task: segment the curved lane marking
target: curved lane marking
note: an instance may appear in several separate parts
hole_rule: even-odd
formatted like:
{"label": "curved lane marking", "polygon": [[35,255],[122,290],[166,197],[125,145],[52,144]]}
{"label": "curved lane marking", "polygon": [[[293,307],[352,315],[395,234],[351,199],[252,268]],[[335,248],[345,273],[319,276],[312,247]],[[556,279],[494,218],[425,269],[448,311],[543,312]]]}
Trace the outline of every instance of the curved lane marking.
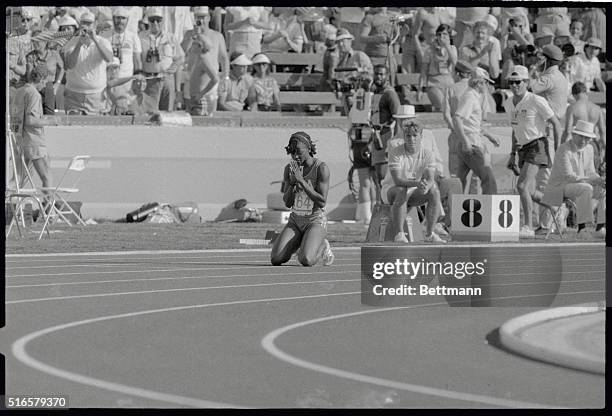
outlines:
{"label": "curved lane marking", "polygon": [[[446,302],[435,303],[367,310],[330,316],[299,322],[274,330],[262,338],[261,345],[267,352],[276,358],[287,363],[313,371],[327,374],[346,379],[412,392],[464,401],[474,402],[497,406],[515,408],[532,408],[567,409],[562,407],[515,400],[502,399],[490,396],[480,395],[430,387],[380,378],[347,371],[307,361],[291,355],[279,349],[275,344],[276,339],[287,332],[299,328],[327,321],[373,313],[384,312],[403,309],[413,309],[418,307],[447,305]],[[516,296],[493,298],[498,300],[515,298],[538,297],[542,295],[526,296]],[[567,292],[557,294],[557,296],[590,293],[600,293],[598,292]]]}
{"label": "curved lane marking", "polygon": [[27,344],[36,339],[49,334],[66,329],[99,322],[158,313],[218,306],[225,306],[289,300],[298,300],[302,299],[360,294],[360,292],[344,292],[339,293],[316,295],[310,295],[294,297],[258,299],[250,300],[213,303],[165,308],[105,316],[62,324],[36,331],[21,337],[12,344],[12,352],[16,359],[25,365],[47,374],[78,383],[102,389],[158,401],[168,402],[175,404],[195,407],[244,408],[236,405],[175,395],[107,381],[67,371],[44,363],[34,358],[27,353],[26,348]]}

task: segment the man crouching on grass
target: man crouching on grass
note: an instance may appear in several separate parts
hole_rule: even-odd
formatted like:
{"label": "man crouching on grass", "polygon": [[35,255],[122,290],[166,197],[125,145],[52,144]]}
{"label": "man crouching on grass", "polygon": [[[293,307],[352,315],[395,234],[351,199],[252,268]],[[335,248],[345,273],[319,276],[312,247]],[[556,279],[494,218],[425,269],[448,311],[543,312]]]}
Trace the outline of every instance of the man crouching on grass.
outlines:
{"label": "man crouching on grass", "polygon": [[276,266],[288,262],[291,258],[292,254],[299,250],[298,259],[303,266],[314,266],[320,259],[325,266],[332,265],[334,257],[326,237],[327,229],[327,220],[325,208],[329,186],[330,175],[328,166],[319,159],[313,157],[316,152],[316,147],[309,135],[304,132],[297,132],[291,135],[286,151],[293,159],[285,166],[283,188],[285,205],[292,210],[287,224],[275,241],[271,253],[271,263]]}
{"label": "man crouching on grass", "polygon": [[436,164],[433,154],[421,145],[423,127],[415,121],[407,121],[403,123],[404,144],[388,149],[388,170],[382,182],[381,197],[384,204],[392,204],[392,215],[393,223],[397,229],[394,241],[409,243],[403,230],[403,226],[407,213],[407,205],[414,207],[427,203],[426,212],[427,223],[425,242],[446,243],[432,230],[440,215],[440,193],[435,181]]}

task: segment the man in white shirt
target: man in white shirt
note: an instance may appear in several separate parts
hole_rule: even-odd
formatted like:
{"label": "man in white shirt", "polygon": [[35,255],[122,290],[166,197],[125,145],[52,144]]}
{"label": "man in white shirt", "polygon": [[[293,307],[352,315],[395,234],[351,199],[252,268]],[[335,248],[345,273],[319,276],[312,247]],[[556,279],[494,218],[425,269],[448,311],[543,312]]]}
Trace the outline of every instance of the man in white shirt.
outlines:
{"label": "man in white shirt", "polygon": [[[130,17],[127,9],[123,7],[117,7],[113,12],[113,29],[102,32],[101,36],[110,41],[114,57],[118,58],[120,62],[118,77],[128,77],[134,74],[135,71],[140,71],[142,66],[141,59],[142,48],[140,39],[137,34],[126,30]],[[131,90],[131,81],[114,88],[113,92],[117,95],[122,95]]]}
{"label": "man in white shirt", "polygon": [[602,40],[595,38],[589,38],[585,43],[584,54],[574,56],[570,71],[570,80],[572,84],[578,81],[585,83],[585,84],[590,91],[595,85],[599,91],[606,92],[606,86],[602,79],[600,63],[598,56],[601,51],[602,45]]}
{"label": "man in white shirt", "polygon": [[518,151],[518,167],[521,169],[517,184],[523,210],[524,224],[518,235],[525,238],[533,238],[535,234],[532,225],[532,200],[540,204],[541,198],[541,192],[535,190],[535,180],[537,172],[552,165],[549,150],[549,142],[547,136],[547,123],[552,123],[555,149],[558,145],[561,134],[561,125],[553,110],[544,98],[527,91],[529,80],[529,74],[526,66],[516,65],[508,78],[508,84],[513,94],[504,104],[507,113],[511,114],[512,138],[513,145],[508,167],[516,167],[515,157]]}
{"label": "man in white shirt", "polygon": [[572,138],[561,144],[557,152],[550,179],[543,197],[543,202],[555,206],[559,206],[565,197],[573,200],[576,204],[577,211],[578,237],[582,239],[589,239],[592,235],[585,225],[593,223],[593,209],[591,201],[593,197],[598,200],[596,228],[594,235],[601,238],[605,238],[606,207],[605,188],[606,184],[605,177],[600,177],[595,170],[592,146],[588,146],[589,140],[595,138],[594,124],[580,119],[572,130]]}
{"label": "man in white shirt", "polygon": [[104,108],[103,93],[106,86],[106,64],[112,62],[113,54],[110,42],[102,37],[95,34],[94,25],[95,18],[92,13],[86,12],[80,16],[81,26],[78,32],[64,47],[65,55],[66,79],[65,102],[64,106],[67,112],[71,111],[88,114],[97,114]]}
{"label": "man in white shirt", "polygon": [[393,223],[397,230],[394,241],[409,243],[403,231],[403,226],[407,213],[407,205],[416,206],[427,204],[425,212],[427,220],[425,242],[445,243],[442,239],[432,230],[440,214],[440,193],[435,181],[436,164],[432,153],[421,145],[423,127],[415,121],[407,121],[403,128],[404,138],[404,145],[389,148],[389,165],[387,173],[382,182],[381,197],[384,204],[392,204],[392,215]]}

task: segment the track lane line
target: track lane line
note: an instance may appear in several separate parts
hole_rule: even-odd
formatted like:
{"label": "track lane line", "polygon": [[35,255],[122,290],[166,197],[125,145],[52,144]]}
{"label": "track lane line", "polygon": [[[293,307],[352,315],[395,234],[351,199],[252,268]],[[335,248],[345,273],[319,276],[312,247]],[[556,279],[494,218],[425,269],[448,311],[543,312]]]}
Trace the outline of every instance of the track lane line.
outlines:
{"label": "track lane line", "polygon": [[27,353],[26,348],[29,343],[36,339],[55,332],[74,327],[112,320],[146,315],[150,314],[220,306],[224,306],[295,300],[360,294],[360,291],[315,295],[309,295],[294,297],[257,299],[238,301],[211,303],[165,308],[111,315],[71,322],[42,329],[28,334],[17,339],[12,345],[11,350],[14,357],[24,365],[47,374],[81,384],[97,388],[169,403],[195,407],[217,407],[246,408],[238,405],[174,395],[142,388],[103,380],[64,370],[47,364],[34,358]]}

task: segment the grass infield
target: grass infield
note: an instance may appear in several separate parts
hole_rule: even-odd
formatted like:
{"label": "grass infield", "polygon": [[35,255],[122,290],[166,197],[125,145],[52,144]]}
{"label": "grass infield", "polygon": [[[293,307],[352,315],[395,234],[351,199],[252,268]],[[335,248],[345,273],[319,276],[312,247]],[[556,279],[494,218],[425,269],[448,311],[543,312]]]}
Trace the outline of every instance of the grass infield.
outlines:
{"label": "grass infield", "polygon": [[[177,224],[125,223],[106,222],[84,227],[79,226],[55,225],[51,228],[51,239],[44,235],[42,240],[37,240],[41,225],[35,224],[21,240],[16,230],[12,230],[11,234],[5,241],[5,254],[26,254],[149,250],[187,250],[271,247],[264,245],[245,245],[239,243],[240,239],[250,239],[263,240],[268,230],[282,231],[283,225],[259,223],[221,223],[207,222],[199,224]],[[332,246],[348,246],[381,245],[365,243],[367,229],[364,225],[354,224],[333,223],[328,225],[328,238]],[[564,242],[571,243],[576,241],[575,232],[569,231],[564,240],[560,240],[559,235],[551,235],[548,242]],[[542,235],[534,239],[522,240],[531,243],[547,243]],[[468,241],[452,242],[453,245],[473,243]],[[398,243],[388,242],[384,245],[395,245]]]}

